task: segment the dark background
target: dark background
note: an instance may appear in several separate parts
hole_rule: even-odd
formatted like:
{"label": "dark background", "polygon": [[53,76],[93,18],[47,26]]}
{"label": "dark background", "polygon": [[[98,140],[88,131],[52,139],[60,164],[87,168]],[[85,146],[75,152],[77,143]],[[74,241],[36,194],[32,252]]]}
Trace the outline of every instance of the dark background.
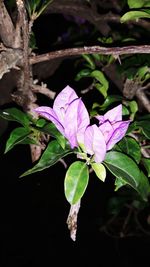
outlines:
{"label": "dark background", "polygon": [[[0,266],[85,266],[100,267],[107,266],[118,266],[122,267],[139,266],[150,266],[149,259],[149,255],[150,241],[149,237],[136,237],[112,238],[105,233],[100,231],[100,225],[106,215],[108,199],[115,194],[113,177],[108,175],[105,184],[100,181],[92,174],[86,191],[81,202],[81,206],[78,217],[78,224],[77,237],[75,242],[71,240],[66,222],[70,207],[64,196],[64,184],[65,170],[62,164],[58,163],[52,167],[39,173],[22,178],[18,177],[32,165],[28,146],[18,145],[11,151],[4,155],[5,143],[11,131],[17,124],[10,122],[7,129],[0,139],[0,163],[1,173],[0,200]],[[43,53],[51,50],[51,44],[55,43],[58,36],[62,34],[65,30],[68,22],[60,15],[51,15],[38,19],[34,27],[35,35],[37,40],[38,52]],[[73,59],[66,59],[60,64],[59,69],[48,79],[44,78],[49,87],[58,92],[68,84],[76,87],[77,83],[74,80],[75,71]],[[90,105],[91,97],[89,103],[86,95],[84,98],[87,105]],[[40,103],[47,101],[46,99],[41,97],[39,100]],[[67,163],[71,162],[71,155],[66,160]],[[43,25],[47,25],[44,29]],[[65,46],[69,45],[66,42]],[[82,84],[79,83],[80,88]]]}

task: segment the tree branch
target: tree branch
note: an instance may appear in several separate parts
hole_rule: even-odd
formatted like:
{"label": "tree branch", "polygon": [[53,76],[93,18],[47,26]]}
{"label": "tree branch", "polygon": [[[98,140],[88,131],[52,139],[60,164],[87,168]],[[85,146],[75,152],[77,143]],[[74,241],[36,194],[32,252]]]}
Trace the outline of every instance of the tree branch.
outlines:
{"label": "tree branch", "polygon": [[44,61],[48,61],[55,58],[65,57],[78,56],[82,55],[83,54],[95,54],[112,55],[117,58],[118,57],[122,55],[135,54],[150,54],[150,45],[140,45],[138,46],[132,46],[116,47],[112,47],[92,46],[87,46],[74,48],[70,48],[61,50],[54,51],[40,55],[30,57],[30,64],[36,64]]}
{"label": "tree branch", "polygon": [[32,91],[35,93],[39,93],[44,95],[51,99],[54,99],[56,94],[57,93],[53,91],[46,87],[46,85],[42,83],[43,84],[39,85],[33,84],[32,87]]}
{"label": "tree branch", "polygon": [[12,21],[4,4],[4,1],[1,0],[0,3],[0,34],[2,41],[5,46],[13,48],[15,43],[15,28]]}
{"label": "tree branch", "polygon": [[2,78],[4,74],[10,71],[11,69],[16,68],[16,69],[18,68],[18,64],[22,58],[22,51],[18,49],[6,48],[8,49],[4,49],[0,54],[0,79]]}

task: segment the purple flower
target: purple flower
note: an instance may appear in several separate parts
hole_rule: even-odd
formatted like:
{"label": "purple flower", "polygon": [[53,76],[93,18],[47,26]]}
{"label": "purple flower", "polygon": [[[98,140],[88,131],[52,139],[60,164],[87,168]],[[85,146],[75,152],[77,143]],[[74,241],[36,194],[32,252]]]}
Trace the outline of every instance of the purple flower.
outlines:
{"label": "purple flower", "polygon": [[59,93],[54,101],[53,108],[42,106],[35,109],[36,112],[40,115],[53,122],[57,128],[68,140],[70,144],[71,148],[78,147],[79,143],[83,144],[84,142],[84,134],[85,130],[89,124],[90,122],[89,115],[87,110],[84,104],[80,98],[79,99],[77,95],[75,92],[70,86],[67,86]]}
{"label": "purple flower", "polygon": [[104,137],[100,129],[95,125],[90,126],[90,120],[88,112],[84,104],[80,98],[79,99],[75,91],[69,86],[67,86],[59,93],[54,101],[53,108],[42,106],[35,109],[36,112],[41,116],[53,122],[57,128],[68,140],[70,144],[71,148],[80,146],[82,148],[83,152],[92,156],[95,162],[99,163],[103,161],[106,153],[106,145]]}
{"label": "purple flower", "polygon": [[113,149],[111,148],[124,137],[128,128],[130,122],[131,122],[130,120],[126,121],[122,121],[122,106],[121,104],[116,107],[112,109],[107,112],[102,116],[96,116],[96,117],[99,121],[99,128],[103,134],[105,139],[106,145],[107,150]]}

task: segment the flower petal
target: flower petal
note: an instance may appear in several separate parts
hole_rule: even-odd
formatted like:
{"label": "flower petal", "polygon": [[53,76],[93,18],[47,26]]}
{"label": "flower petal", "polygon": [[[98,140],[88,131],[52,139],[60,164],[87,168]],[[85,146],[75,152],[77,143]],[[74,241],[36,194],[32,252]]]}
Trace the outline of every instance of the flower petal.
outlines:
{"label": "flower petal", "polygon": [[105,113],[104,118],[105,116],[105,120],[108,120],[113,123],[117,121],[121,121],[122,119],[122,106],[121,104],[116,107],[112,109]]}
{"label": "flower petal", "polygon": [[127,121],[116,122],[113,126],[114,130],[112,135],[107,144],[107,150],[113,149],[111,148],[124,137],[127,131],[129,124],[131,121],[129,120]]}
{"label": "flower petal", "polygon": [[75,92],[70,86],[66,86],[57,96],[54,101],[53,108],[59,119],[59,120],[62,124],[63,126],[64,120],[64,116],[69,104],[74,100],[78,98],[77,94]]}
{"label": "flower petal", "polygon": [[104,136],[105,142],[107,143],[112,135],[114,131],[114,130],[110,122],[108,121],[105,122],[99,126],[99,128]]}
{"label": "flower petal", "polygon": [[100,115],[99,115],[95,117],[99,120],[99,123],[100,125],[106,121],[108,121],[112,123],[114,123],[118,121],[121,121],[122,119],[122,106],[121,104],[116,107],[110,110],[103,115],[104,116]]}
{"label": "flower petal", "polygon": [[77,139],[79,144],[84,144],[84,134],[85,130],[90,123],[90,120],[88,112],[84,104],[81,99],[79,99],[78,106],[78,111],[77,109],[78,114],[77,115]]}
{"label": "flower petal", "polygon": [[88,126],[85,132],[85,143],[84,141],[86,152],[90,154],[90,155],[94,155],[94,158],[95,162],[100,163],[104,160],[106,152],[106,145],[103,134],[102,134],[100,130],[97,126],[98,125],[91,125],[93,126]]}
{"label": "flower petal", "polygon": [[61,123],[60,123],[58,118],[55,112],[52,108],[44,106],[42,106],[37,108],[36,107],[35,112],[36,112],[41,116],[53,122],[59,131],[64,135],[64,129]]}
{"label": "flower petal", "polygon": [[78,99],[80,98],[76,99],[72,102],[71,103],[68,107],[65,114],[64,125],[65,131],[65,135],[69,142],[71,146],[71,148],[77,147],[78,146],[77,139],[77,135],[78,117],[78,107],[80,99]]}
{"label": "flower petal", "polygon": [[93,155],[94,154],[93,147],[93,142],[94,130],[92,126],[88,126],[85,131],[84,136],[84,148],[86,153],[90,155]]}

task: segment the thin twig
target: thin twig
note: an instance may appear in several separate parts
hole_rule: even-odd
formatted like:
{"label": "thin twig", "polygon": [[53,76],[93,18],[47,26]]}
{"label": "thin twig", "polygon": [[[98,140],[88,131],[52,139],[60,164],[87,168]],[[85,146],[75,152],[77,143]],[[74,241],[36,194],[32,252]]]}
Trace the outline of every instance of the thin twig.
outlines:
{"label": "thin twig", "polygon": [[54,99],[56,94],[57,93],[53,91],[46,87],[44,83],[44,85],[42,84],[40,85],[33,85],[32,87],[32,91],[35,93],[39,93],[44,95],[51,99]]}

